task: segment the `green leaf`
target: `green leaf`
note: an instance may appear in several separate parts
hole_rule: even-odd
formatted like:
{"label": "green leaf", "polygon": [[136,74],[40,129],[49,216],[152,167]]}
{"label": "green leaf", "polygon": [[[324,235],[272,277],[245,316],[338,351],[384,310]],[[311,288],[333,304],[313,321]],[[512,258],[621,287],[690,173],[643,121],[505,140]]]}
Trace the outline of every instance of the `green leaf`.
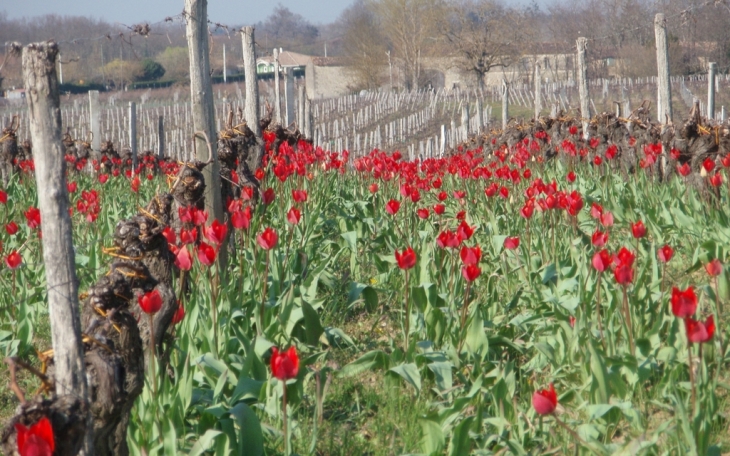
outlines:
{"label": "green leaf", "polygon": [[239,431],[238,446],[237,454],[243,456],[261,456],[265,453],[263,445],[264,439],[260,423],[257,416],[247,404],[240,402],[228,412],[236,419]]}
{"label": "green leaf", "polygon": [[436,384],[440,391],[450,390],[453,385],[453,379],[452,370],[453,364],[450,362],[442,362],[432,362],[427,365],[429,369],[433,372],[435,378]]}
{"label": "green leaf", "polygon": [[417,392],[420,393],[421,385],[421,377],[417,367],[414,363],[409,363],[405,364],[401,364],[390,369],[389,371],[395,373],[399,375],[408,383],[415,388]]}
{"label": "green leaf", "polygon": [[594,404],[586,406],[586,413],[588,414],[589,420],[594,420],[602,417],[611,410],[615,408],[615,406],[610,404]]}
{"label": "green leaf", "polygon": [[373,350],[363,355],[354,361],[348,364],[341,369],[338,376],[344,377],[353,376],[365,371],[379,369],[386,369],[389,364],[389,358],[383,351],[377,350]]}
{"label": "green leaf", "polygon": [[440,425],[434,421],[422,419],[423,420],[418,420],[422,430],[422,437],[420,442],[422,451],[427,455],[438,454],[442,452],[444,446],[445,436],[443,431]]}
{"label": "green leaf", "polygon": [[312,306],[305,301],[301,301],[301,306],[304,316],[305,332],[307,340],[306,342],[310,345],[316,345],[320,337],[325,331],[320,322],[319,316]]}
{"label": "green leaf", "polygon": [[472,416],[465,419],[455,428],[451,438],[449,456],[461,456],[470,454],[471,446],[471,440],[469,434],[469,429],[475,417]]}
{"label": "green leaf", "polygon": [[473,353],[480,355],[483,360],[488,353],[489,345],[488,339],[485,333],[482,318],[477,314],[472,320],[470,324],[466,335],[465,344],[470,350]]}
{"label": "green leaf", "polygon": [[590,353],[590,366],[592,375],[591,392],[595,402],[602,404],[608,404],[611,395],[608,382],[607,381],[608,375],[605,364],[602,357],[597,352],[594,347],[593,343],[589,342],[588,346]]}
{"label": "green leaf", "polygon": [[357,253],[357,233],[354,231],[350,231],[348,232],[340,234],[342,238],[346,241],[347,245],[353,253]]}
{"label": "green leaf", "polygon": [[199,456],[208,450],[213,442],[222,432],[217,430],[209,429],[193,446],[188,456]]}

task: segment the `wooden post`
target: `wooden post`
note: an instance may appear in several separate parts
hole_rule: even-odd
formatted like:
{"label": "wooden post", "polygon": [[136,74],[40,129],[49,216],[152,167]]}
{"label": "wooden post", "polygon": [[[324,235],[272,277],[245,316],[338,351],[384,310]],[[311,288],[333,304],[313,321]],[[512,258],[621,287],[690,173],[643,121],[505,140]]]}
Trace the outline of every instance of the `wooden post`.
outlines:
{"label": "wooden post", "polygon": [[273,52],[274,66],[274,78],[275,100],[275,104],[274,115],[275,123],[282,124],[281,101],[280,85],[279,64],[279,51],[275,48]]}
{"label": "wooden post", "polygon": [[[23,77],[28,107],[30,132],[34,147],[35,174],[41,218],[42,241],[50,324],[55,366],[55,391],[57,395],[75,395],[89,405],[84,356],[81,338],[81,327],[78,298],[78,283],[75,271],[75,257],[72,235],[72,226],[69,214],[69,201],[66,184],[66,165],[61,137],[61,121],[58,82],[55,68],[58,51],[58,45],[54,41],[31,44],[25,47],[22,56]],[[93,428],[89,427],[85,442],[86,455],[93,451]]]}
{"label": "wooden post", "polygon": [[312,131],[313,125],[313,117],[310,100],[305,90],[304,109],[305,116],[304,121],[304,134],[307,139],[312,139],[313,137]]}
{"label": "wooden post", "polygon": [[715,77],[717,68],[717,64],[714,62],[709,62],[708,81],[708,93],[707,112],[707,116],[708,120],[713,120],[715,117]]}
{"label": "wooden post", "polygon": [[137,123],[136,102],[129,102],[129,138],[130,148],[132,156],[132,163],[133,173],[136,172],[138,162],[137,139]]}
{"label": "wooden post", "polygon": [[160,115],[158,118],[158,158],[163,160],[164,156],[165,146],[164,122],[164,118]]}
{"label": "wooden post", "polygon": [[[185,13],[187,18],[186,33],[189,50],[190,78],[191,86],[191,104],[193,131],[201,131],[207,134],[212,152],[212,162],[206,166],[203,172],[206,184],[205,195],[206,210],[220,222],[224,222],[221,195],[220,167],[218,159],[215,125],[214,104],[210,72],[207,6],[207,0],[185,0]],[[196,144],[197,159],[201,161],[209,160],[208,144],[205,139],[197,135],[194,140]],[[219,257],[220,270],[224,271],[227,260],[226,249],[221,249]]]}
{"label": "wooden post", "polygon": [[297,107],[297,127],[300,132],[303,132],[303,126],[305,122],[304,119],[305,116],[304,111],[304,96],[305,98],[304,89],[304,85],[303,83],[298,86]]}
{"label": "wooden post", "polygon": [[659,13],[655,16],[654,24],[658,73],[658,79],[657,88],[658,92],[657,101],[657,116],[660,123],[664,124],[672,120],[671,90],[669,69],[667,36],[665,18],[663,14]]}
{"label": "wooden post", "polygon": [[469,140],[468,139],[470,132],[469,124],[470,120],[468,104],[464,104],[462,108],[461,118],[463,141]]}
{"label": "wooden post", "polygon": [[[246,94],[245,117],[249,127],[257,138],[262,138],[262,134],[260,124],[260,115],[258,85],[256,66],[256,57],[255,48],[254,27],[247,26],[242,28],[242,42],[244,57],[245,86]],[[250,154],[248,158],[248,163],[249,169],[255,172],[260,166],[263,155],[263,147],[259,146],[256,150],[256,154]]]}
{"label": "wooden post", "polygon": [[97,157],[100,149],[102,135],[101,130],[101,111],[99,99],[99,90],[89,91],[90,122],[90,126],[93,137],[92,138],[92,149],[95,153]]}
{"label": "wooden post", "polygon": [[476,101],[476,107],[477,123],[476,134],[480,134],[483,130],[484,126],[484,120],[481,102],[481,98],[477,98]]}
{"label": "wooden post", "polygon": [[586,48],[587,40],[584,36],[577,39],[577,53],[578,75],[578,79],[580,103],[582,122],[583,138],[588,139],[588,121],[590,117],[588,86],[586,59]]}
{"label": "wooden post", "polygon": [[284,70],[285,82],[284,86],[285,104],[285,126],[289,126],[294,120],[295,114],[294,85],[293,68],[288,68]]}
{"label": "wooden post", "polygon": [[540,116],[540,112],[542,111],[541,88],[541,77],[539,64],[536,61],[535,65],[534,80],[534,92],[535,96],[534,101],[534,119],[538,120]]}
{"label": "wooden post", "polygon": [[508,112],[508,104],[509,106],[508,98],[509,94],[506,80],[503,80],[502,85],[502,129],[506,129],[509,117]]}

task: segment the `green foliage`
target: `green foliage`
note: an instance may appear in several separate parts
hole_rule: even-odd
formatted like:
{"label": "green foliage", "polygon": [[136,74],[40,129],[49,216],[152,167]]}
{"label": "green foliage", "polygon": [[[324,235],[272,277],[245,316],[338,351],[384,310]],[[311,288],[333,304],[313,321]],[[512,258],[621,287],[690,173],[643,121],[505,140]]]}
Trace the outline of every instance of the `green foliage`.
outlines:
{"label": "green foliage", "polygon": [[165,68],[159,63],[151,59],[147,58],[141,61],[141,68],[142,72],[138,79],[142,81],[148,81],[157,80],[165,75]]}

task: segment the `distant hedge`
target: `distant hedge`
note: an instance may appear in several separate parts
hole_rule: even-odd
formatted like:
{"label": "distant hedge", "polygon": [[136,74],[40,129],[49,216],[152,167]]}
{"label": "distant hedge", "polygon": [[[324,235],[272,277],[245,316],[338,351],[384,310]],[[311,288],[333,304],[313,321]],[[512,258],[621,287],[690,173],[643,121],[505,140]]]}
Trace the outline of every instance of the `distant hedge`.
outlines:
{"label": "distant hedge", "polygon": [[86,93],[92,90],[97,90],[101,92],[106,91],[106,86],[102,84],[98,83],[78,84],[68,83],[59,84],[59,92],[62,93],[81,94]]}

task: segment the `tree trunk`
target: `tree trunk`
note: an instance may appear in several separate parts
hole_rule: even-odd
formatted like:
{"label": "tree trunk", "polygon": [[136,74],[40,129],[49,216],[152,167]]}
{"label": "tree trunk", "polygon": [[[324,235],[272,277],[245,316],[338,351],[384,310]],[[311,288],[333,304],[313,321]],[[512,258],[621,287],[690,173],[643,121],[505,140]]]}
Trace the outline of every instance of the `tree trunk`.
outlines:
{"label": "tree trunk", "polygon": [[[245,87],[246,92],[245,117],[249,127],[257,139],[262,138],[262,134],[260,122],[260,112],[255,48],[254,27],[249,26],[242,28],[242,42],[244,57]],[[255,154],[250,153],[247,160],[250,171],[254,172],[260,167],[263,155],[263,147],[258,146]]]}
{"label": "tree trunk", "polygon": [[[61,137],[61,121],[56,62],[58,47],[55,42],[33,43],[25,47],[22,58],[23,76],[29,113],[30,132],[34,148],[35,173],[41,217],[42,240],[52,341],[54,353],[56,395],[60,396],[71,394],[89,404],[83,348],[81,340],[81,327],[71,221],[68,210],[69,204],[66,183],[66,165]],[[93,453],[92,432],[87,432],[84,447],[87,455]]]}
{"label": "tree trunk", "polygon": [[[205,195],[205,202],[206,210],[218,220],[224,222],[221,194],[221,188],[220,167],[217,154],[214,103],[210,71],[208,35],[207,0],[185,0],[186,32],[189,50],[191,93],[193,131],[204,131],[208,137],[212,151],[212,162],[205,167],[203,171],[206,186]],[[195,138],[197,159],[203,161],[208,161],[208,143],[197,134]],[[226,249],[221,249],[218,261],[221,267],[220,272],[224,271],[227,260]]]}

